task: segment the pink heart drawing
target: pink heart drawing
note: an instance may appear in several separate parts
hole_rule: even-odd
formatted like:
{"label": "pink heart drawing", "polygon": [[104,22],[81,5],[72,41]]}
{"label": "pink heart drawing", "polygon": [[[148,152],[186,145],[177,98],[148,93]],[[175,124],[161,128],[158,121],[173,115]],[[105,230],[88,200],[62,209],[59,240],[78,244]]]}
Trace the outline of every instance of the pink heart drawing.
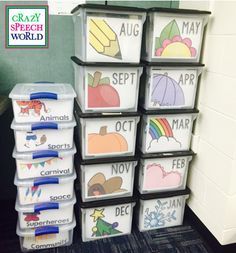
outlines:
{"label": "pink heart drawing", "polygon": [[181,183],[181,174],[178,172],[174,171],[170,172],[166,172],[162,166],[158,164],[151,164],[147,166],[146,176],[144,184],[144,188],[149,190],[154,189],[171,188],[178,187]]}

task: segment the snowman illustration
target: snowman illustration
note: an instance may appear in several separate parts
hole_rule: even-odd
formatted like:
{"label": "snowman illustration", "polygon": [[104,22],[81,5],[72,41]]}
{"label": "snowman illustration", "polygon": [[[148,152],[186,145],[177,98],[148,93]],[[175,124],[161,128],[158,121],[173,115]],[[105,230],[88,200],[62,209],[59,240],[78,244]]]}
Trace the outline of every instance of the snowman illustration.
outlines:
{"label": "snowman illustration", "polygon": [[31,132],[27,132],[25,139],[26,141],[24,145],[25,147],[30,148],[40,146],[44,144],[45,142],[46,144],[47,139],[46,135],[42,135],[38,141],[38,137],[34,132],[30,131]]}

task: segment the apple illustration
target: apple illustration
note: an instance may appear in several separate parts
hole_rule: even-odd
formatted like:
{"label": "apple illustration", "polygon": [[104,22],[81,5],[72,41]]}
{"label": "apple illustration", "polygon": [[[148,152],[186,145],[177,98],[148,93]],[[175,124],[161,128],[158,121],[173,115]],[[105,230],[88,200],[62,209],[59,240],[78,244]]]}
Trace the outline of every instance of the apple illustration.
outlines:
{"label": "apple illustration", "polygon": [[93,78],[89,73],[88,80],[88,107],[91,108],[113,107],[119,107],[120,105],[120,98],[118,93],[115,88],[110,85],[110,79],[106,77],[101,79],[102,73],[97,71],[95,71]]}

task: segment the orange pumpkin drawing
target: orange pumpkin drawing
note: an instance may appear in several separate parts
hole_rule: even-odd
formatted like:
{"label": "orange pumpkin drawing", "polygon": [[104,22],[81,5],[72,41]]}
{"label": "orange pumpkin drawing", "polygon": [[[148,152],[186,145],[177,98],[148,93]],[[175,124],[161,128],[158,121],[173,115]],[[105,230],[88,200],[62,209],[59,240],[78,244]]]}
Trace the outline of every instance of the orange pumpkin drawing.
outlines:
{"label": "orange pumpkin drawing", "polygon": [[128,151],[128,144],[125,138],[120,134],[115,132],[109,133],[107,133],[107,126],[102,126],[98,134],[97,133],[93,133],[88,135],[88,153],[91,154],[109,153],[122,152]]}

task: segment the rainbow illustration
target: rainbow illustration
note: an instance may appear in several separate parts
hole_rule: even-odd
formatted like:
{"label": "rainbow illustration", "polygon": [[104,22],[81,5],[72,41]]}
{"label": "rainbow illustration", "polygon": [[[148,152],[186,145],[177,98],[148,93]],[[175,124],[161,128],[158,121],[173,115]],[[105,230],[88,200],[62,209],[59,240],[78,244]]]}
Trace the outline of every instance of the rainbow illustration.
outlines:
{"label": "rainbow illustration", "polygon": [[171,128],[168,122],[165,118],[155,118],[157,119],[152,119],[150,120],[149,129],[149,133],[154,141],[154,139],[158,139],[163,136],[168,137],[173,137],[173,133]]}

